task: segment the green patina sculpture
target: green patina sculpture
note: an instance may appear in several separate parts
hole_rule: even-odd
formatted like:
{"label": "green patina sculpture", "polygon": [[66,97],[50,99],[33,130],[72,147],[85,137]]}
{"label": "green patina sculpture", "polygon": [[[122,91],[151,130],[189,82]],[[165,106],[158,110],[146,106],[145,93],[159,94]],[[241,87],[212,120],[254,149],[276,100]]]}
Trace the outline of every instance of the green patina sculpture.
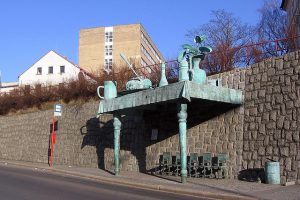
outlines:
{"label": "green patina sculpture", "polygon": [[120,56],[135,75],[136,77],[130,80],[126,83],[126,90],[131,90],[144,89],[148,89],[152,87],[152,83],[150,79],[147,79],[137,74],[133,67],[129,62],[126,57],[122,52],[120,55]]}
{"label": "green patina sculpture", "polygon": [[165,63],[161,63],[161,78],[159,83],[159,87],[165,86],[169,84],[168,83],[165,72],[166,68],[165,70]]}
{"label": "green patina sculpture", "polygon": [[[161,77],[159,86],[150,90],[145,90],[117,97],[116,92],[116,83],[112,81],[108,81],[104,83],[104,100],[99,103],[98,116],[103,113],[113,113],[114,141],[114,160],[115,174],[117,177],[120,173],[120,136],[122,124],[121,117],[122,115],[128,113],[128,109],[149,109],[148,104],[157,105],[169,102],[177,101],[177,113],[179,132],[181,175],[181,183],[187,183],[187,153],[188,149],[187,132],[187,126],[188,106],[192,99],[197,99],[202,101],[230,103],[231,104],[242,104],[242,92],[240,91],[227,88],[213,86],[208,84],[202,84],[206,82],[206,75],[205,71],[199,68],[199,63],[204,59],[206,54],[212,51],[211,47],[204,46],[200,46],[200,44],[204,39],[205,37],[195,36],[196,47],[186,44],[182,45],[183,49],[178,56],[178,62],[180,63],[179,76],[179,82],[168,85],[168,84],[165,74],[165,64],[161,63]],[[132,66],[122,53],[121,56],[131,70],[132,70],[136,77],[127,82],[126,86],[126,90],[145,89],[153,87],[151,81],[140,76],[136,73]],[[99,95],[99,90],[101,87],[97,90]]]}
{"label": "green patina sculpture", "polygon": [[120,172],[120,137],[121,121],[121,115],[118,113],[114,113],[113,119],[114,133],[114,156],[115,174],[117,176],[119,176]]}
{"label": "green patina sculpture", "polygon": [[181,173],[181,181],[182,183],[186,183],[187,179],[187,143],[186,139],[187,127],[186,121],[187,123],[187,105],[186,103],[178,102],[177,107],[177,114],[179,126],[179,133],[180,147]]}
{"label": "green patina sculpture", "polygon": [[183,81],[187,80],[192,81],[196,83],[201,84],[205,83],[206,79],[206,75],[205,71],[199,68],[199,65],[202,60],[204,60],[206,53],[208,53],[212,52],[212,51],[211,47],[205,46],[200,46],[200,43],[204,41],[205,38],[202,36],[196,36],[194,40],[196,44],[196,47],[190,46],[192,45],[186,44],[182,45],[183,50],[178,54],[177,60],[180,64],[179,69],[179,81]]}

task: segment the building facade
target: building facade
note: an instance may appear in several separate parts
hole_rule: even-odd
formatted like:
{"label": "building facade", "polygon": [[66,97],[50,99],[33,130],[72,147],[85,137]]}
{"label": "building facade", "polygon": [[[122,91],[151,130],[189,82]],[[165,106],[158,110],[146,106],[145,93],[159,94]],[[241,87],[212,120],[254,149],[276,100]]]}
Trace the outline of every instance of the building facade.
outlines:
{"label": "building facade", "polygon": [[[81,29],[79,35],[79,66],[90,73],[102,73],[103,71],[110,72],[113,70],[117,71],[117,67],[113,69],[113,66],[124,66],[124,61],[121,60],[120,53],[122,53],[129,59],[131,63],[134,63],[136,67],[144,67],[158,63],[165,60],[162,55],[141,24],[131,24],[129,25],[122,25],[107,27],[99,27],[95,28]],[[147,68],[148,72],[149,68]]]}
{"label": "building facade", "polygon": [[65,58],[54,51],[50,51],[46,54],[19,76],[19,86],[40,84],[45,86],[50,85],[57,85],[66,82],[70,80],[76,80],[78,77],[78,73],[80,72],[80,68]]}
{"label": "building facade", "polygon": [[18,82],[1,82],[0,85],[0,93],[8,93],[12,91],[13,90],[18,88]]}
{"label": "building facade", "polygon": [[[298,0],[282,0],[281,9],[285,10],[287,12],[288,18],[289,27],[291,28],[295,28],[296,36],[299,36],[300,34],[300,1]],[[299,45],[300,43],[300,39],[298,38],[297,39]]]}

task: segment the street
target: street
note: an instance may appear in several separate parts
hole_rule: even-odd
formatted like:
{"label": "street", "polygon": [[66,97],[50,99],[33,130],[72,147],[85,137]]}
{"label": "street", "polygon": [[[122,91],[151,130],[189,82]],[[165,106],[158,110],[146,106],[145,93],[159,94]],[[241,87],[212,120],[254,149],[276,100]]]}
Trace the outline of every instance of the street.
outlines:
{"label": "street", "polygon": [[81,200],[86,199],[91,200],[98,199],[96,200],[103,199],[107,200],[114,199],[120,199],[124,200],[141,199],[145,200],[149,199],[187,199],[191,200],[196,199],[202,199],[196,197],[180,195],[171,193],[159,192],[161,191],[147,190],[117,185],[107,184],[90,180],[56,174],[40,169],[31,169],[19,167],[4,166],[0,166],[0,199],[19,200],[36,200],[64,199]]}

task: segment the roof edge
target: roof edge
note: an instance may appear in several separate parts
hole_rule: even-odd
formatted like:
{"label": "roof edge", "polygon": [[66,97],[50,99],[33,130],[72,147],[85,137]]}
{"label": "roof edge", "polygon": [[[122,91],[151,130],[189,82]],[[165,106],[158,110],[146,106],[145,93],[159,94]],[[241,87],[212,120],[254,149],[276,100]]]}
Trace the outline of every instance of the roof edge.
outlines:
{"label": "roof edge", "polygon": [[49,51],[42,56],[35,62],[18,76],[19,79],[21,75],[22,75],[35,64],[38,62],[48,54],[51,52],[55,53],[57,55],[65,60],[74,66],[80,69],[81,68],[69,60],[65,57],[61,55],[55,51],[53,50],[51,50]]}

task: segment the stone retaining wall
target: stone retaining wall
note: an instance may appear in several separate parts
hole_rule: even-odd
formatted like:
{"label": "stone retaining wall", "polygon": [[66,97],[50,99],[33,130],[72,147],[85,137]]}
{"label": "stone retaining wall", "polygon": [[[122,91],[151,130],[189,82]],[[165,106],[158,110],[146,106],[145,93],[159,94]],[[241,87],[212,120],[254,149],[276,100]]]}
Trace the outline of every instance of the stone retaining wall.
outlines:
{"label": "stone retaining wall", "polygon": [[281,182],[289,181],[293,181],[300,178],[298,173],[300,172],[299,153],[300,109],[299,111],[300,104],[299,87],[300,83],[299,72],[300,68],[299,57],[299,52],[294,52],[282,57],[266,60],[257,64],[252,65],[246,72],[245,96],[244,129],[243,169],[259,168],[263,167],[268,158],[275,160],[280,162],[281,170]]}
{"label": "stone retaining wall", "polygon": [[[236,107],[219,107],[203,112],[203,106],[191,103],[188,107],[188,129],[187,133],[188,153],[198,153],[211,152],[215,154],[223,152],[229,153],[229,174],[231,178],[241,177],[241,172],[254,169],[261,170],[267,158],[280,161],[282,183],[295,180],[300,178],[299,128],[300,112],[299,52],[295,52],[282,57],[266,60],[246,68],[237,69],[232,71],[208,77],[208,79],[220,79],[223,87],[227,87],[242,90],[245,101],[243,105]],[[113,129],[111,115],[103,115],[98,119],[94,117],[98,106],[98,102],[89,102],[83,105],[63,107],[63,117],[58,119],[59,127],[56,140],[54,162],[56,164],[71,165],[89,167],[98,167],[108,170],[113,170]],[[159,157],[163,152],[170,151],[175,155],[179,150],[178,125],[176,111],[176,105],[158,107],[159,112],[150,110],[122,117],[123,124],[121,134],[121,170],[142,171],[151,171],[156,167]],[[48,163],[48,158],[50,127],[52,114],[52,110],[25,114],[0,117],[0,158],[4,159]],[[151,140],[151,129],[158,129],[158,140]]]}

